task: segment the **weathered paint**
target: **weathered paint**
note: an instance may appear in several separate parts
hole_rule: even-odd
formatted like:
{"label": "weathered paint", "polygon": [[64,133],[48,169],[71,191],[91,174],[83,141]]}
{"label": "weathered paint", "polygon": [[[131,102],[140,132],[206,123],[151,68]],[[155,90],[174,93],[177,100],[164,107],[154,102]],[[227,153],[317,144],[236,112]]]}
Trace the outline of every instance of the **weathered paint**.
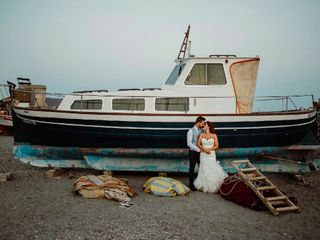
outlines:
{"label": "weathered paint", "polygon": [[[21,161],[35,166],[44,167],[81,168],[91,168],[100,170],[121,171],[139,171],[188,172],[189,168],[188,153],[188,149],[164,149],[158,148],[148,149],[104,148],[89,148],[36,146],[20,144],[16,144],[13,151],[13,155]],[[320,146],[306,146],[247,148],[225,148],[217,151],[217,158],[226,172],[234,173],[235,169],[231,165],[232,160],[248,159],[258,168],[264,172],[309,172],[314,169],[318,170],[320,166],[320,160],[314,157],[320,151]]]}
{"label": "weathered paint", "polygon": [[119,171],[153,171],[157,172],[161,171],[166,172],[188,172],[189,167],[189,163],[187,159],[167,159],[145,158],[132,158],[126,157],[124,158],[108,157],[93,155],[86,155],[85,158],[87,162],[92,168],[100,170]]}
{"label": "weathered paint", "polygon": [[29,164],[33,166],[42,167],[46,167],[65,168],[90,168],[86,161],[82,160],[68,160],[58,159],[60,160],[54,159],[53,160],[47,159],[43,159],[25,158],[21,158],[20,161],[24,163]]}
{"label": "weathered paint", "polygon": [[[179,172],[185,172],[185,173],[189,171],[189,161],[186,159],[164,159],[134,158],[117,158],[98,156],[92,155],[88,155],[84,157],[92,168],[99,170],[120,171],[136,171]],[[269,160],[264,159],[255,160],[257,159],[249,159],[260,171],[265,172],[309,172],[311,171],[308,164],[304,163],[299,163]],[[235,160],[244,160],[241,158],[223,158],[219,160],[219,162],[226,172],[234,173],[237,171],[231,166],[231,162]]]}
{"label": "weathered paint", "polygon": [[320,159],[315,159],[313,162],[313,164],[315,168],[315,170],[319,171],[320,169]]}
{"label": "weathered paint", "polygon": [[163,159],[170,158],[186,158],[188,155],[188,149],[182,148],[80,148],[81,153],[84,155],[95,155],[113,157],[120,158],[118,157],[141,158],[159,158]]}
{"label": "weathered paint", "polygon": [[15,145],[13,149],[13,156],[21,161],[21,162],[35,166],[42,167],[50,167],[73,168],[91,168],[84,159],[81,153],[78,148],[73,148],[67,147],[69,148],[57,147],[49,147],[26,145]]}

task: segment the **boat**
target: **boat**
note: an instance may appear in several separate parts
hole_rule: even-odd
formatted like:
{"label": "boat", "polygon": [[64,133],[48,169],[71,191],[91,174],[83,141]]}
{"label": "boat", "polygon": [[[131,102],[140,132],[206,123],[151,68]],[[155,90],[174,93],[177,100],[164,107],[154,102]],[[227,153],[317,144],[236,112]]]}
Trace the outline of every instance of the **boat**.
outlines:
{"label": "boat", "polygon": [[[14,156],[24,162],[39,166],[74,167],[89,167],[105,170],[162,171],[188,171],[186,137],[187,130],[192,127],[197,116],[201,115],[213,122],[219,138],[220,149],[217,153],[221,159],[230,159],[267,156],[271,157],[276,153],[280,156],[296,155],[297,149],[314,152],[318,151],[319,147],[315,141],[304,145],[299,145],[310,133],[316,121],[316,112],[312,105],[313,95],[260,97],[255,97],[256,80],[260,61],[260,57],[239,57],[227,54],[216,54],[205,57],[197,57],[190,54],[189,27],[186,33],[173,69],[162,88],[132,89],[120,89],[116,91],[82,91],[69,94],[50,94],[46,92],[46,87],[41,85],[26,85],[16,90],[13,108],[14,139],[15,143]],[[262,111],[259,105],[267,102],[274,106],[275,101],[280,104],[281,109]],[[305,107],[297,106],[293,100],[299,98],[307,99],[311,105]],[[298,170],[307,169],[316,159],[309,158]],[[275,160],[268,159],[269,163]]]}
{"label": "boat", "polygon": [[10,135],[12,134],[13,126],[11,112],[11,94],[9,94],[13,91],[11,90],[14,85],[12,85],[10,81],[8,84],[0,84],[0,135]]}

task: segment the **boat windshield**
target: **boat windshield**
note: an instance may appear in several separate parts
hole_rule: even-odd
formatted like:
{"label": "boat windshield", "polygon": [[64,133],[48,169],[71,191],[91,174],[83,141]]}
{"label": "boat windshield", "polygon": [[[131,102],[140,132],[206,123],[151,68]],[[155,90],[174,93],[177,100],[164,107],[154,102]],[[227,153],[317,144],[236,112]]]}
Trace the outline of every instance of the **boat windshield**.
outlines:
{"label": "boat windshield", "polygon": [[183,69],[185,65],[186,64],[180,64],[176,65],[168,78],[165,84],[172,85],[174,85],[175,84]]}

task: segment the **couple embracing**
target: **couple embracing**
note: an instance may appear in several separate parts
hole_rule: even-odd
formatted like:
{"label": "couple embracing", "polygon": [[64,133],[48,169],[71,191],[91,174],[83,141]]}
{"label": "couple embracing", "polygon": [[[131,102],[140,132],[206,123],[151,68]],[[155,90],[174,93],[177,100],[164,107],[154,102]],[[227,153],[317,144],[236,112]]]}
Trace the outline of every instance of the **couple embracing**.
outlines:
{"label": "couple embracing", "polygon": [[[213,193],[218,192],[221,185],[224,179],[228,176],[223,169],[216,160],[216,155],[215,150],[219,148],[218,138],[215,132],[213,125],[210,121],[206,121],[204,117],[200,116],[196,119],[195,125],[188,131],[187,136],[187,144],[189,148],[189,186],[192,191],[199,190],[204,192]],[[197,163],[199,166],[197,178],[194,181],[194,170]]]}

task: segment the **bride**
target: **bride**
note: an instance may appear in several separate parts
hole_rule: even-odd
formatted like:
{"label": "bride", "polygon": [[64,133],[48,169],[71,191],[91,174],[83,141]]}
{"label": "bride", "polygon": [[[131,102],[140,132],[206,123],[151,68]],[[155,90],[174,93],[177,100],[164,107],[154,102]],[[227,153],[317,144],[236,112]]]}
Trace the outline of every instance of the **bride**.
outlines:
{"label": "bride", "polygon": [[198,176],[194,182],[194,186],[199,190],[204,192],[213,193],[218,192],[221,185],[224,179],[228,176],[223,169],[216,160],[215,150],[217,150],[219,145],[218,143],[218,139],[213,126],[211,122],[207,121],[204,126],[204,132],[199,137],[197,144],[201,151],[200,156],[200,164],[198,172]]}

